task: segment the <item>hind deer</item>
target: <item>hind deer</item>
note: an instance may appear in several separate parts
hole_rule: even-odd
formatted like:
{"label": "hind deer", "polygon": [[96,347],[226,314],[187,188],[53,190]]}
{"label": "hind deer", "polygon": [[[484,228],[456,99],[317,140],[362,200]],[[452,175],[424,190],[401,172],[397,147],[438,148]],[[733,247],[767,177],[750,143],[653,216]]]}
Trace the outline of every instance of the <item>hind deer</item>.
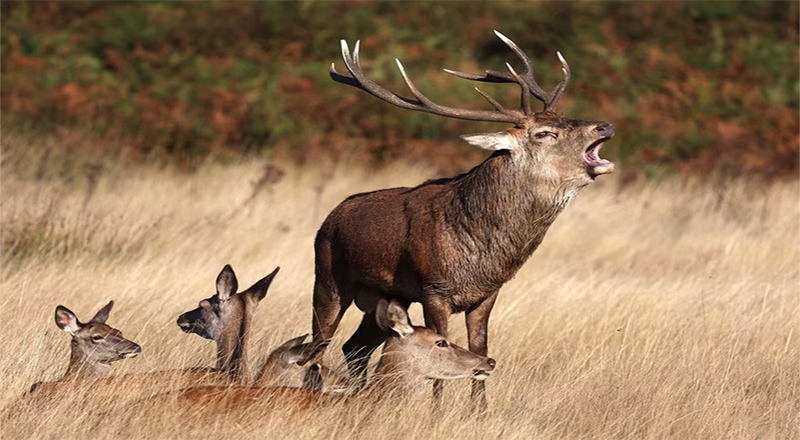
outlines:
{"label": "hind deer", "polygon": [[[250,383],[247,366],[248,353],[247,348],[253,314],[256,306],[264,297],[279,268],[243,292],[236,294],[237,282],[235,274],[230,266],[226,266],[217,278],[217,294],[201,302],[199,308],[181,315],[178,322],[182,329],[217,341],[218,349],[217,370],[197,368],[155,371],[98,377],[110,371],[110,362],[141,353],[141,347],[123,338],[119,331],[104,324],[114,302],[101,309],[87,324],[82,324],[72,312],[60,305],[56,310],[56,324],[72,335],[72,354],[67,372],[60,381],[33,384],[31,394],[21,405],[34,405],[47,404],[67,393],[80,393],[87,405],[111,397],[118,403],[151,397],[168,389],[176,390],[201,385],[229,385],[233,383]],[[343,392],[347,386],[346,378],[334,371],[316,363],[302,365],[300,347],[306,335],[286,342],[271,352],[259,376],[257,385],[303,388],[318,392]]]}
{"label": "hind deer", "polygon": [[217,372],[229,375],[232,380],[243,384],[249,382],[248,348],[253,316],[256,308],[265,296],[269,287],[280,268],[279,266],[271,273],[257,282],[247,290],[237,293],[238,281],[231,266],[226,264],[216,279],[216,294],[200,302],[197,308],[182,314],[178,317],[177,324],[184,332],[196,334],[204,338],[214,340],[217,347]]}
{"label": "hind deer", "polygon": [[303,362],[305,359],[304,342],[310,334],[305,335],[288,340],[271,351],[257,376],[255,383],[255,387],[272,387],[303,388],[310,391],[326,393],[341,393],[347,391],[349,385],[347,378],[336,371],[323,365],[313,362],[309,364]]}
{"label": "hind deer", "polygon": [[[184,332],[193,333],[216,342],[217,346],[217,364],[216,371],[228,376],[233,382],[249,386],[251,382],[249,370],[249,341],[252,331],[252,322],[256,307],[265,296],[280,267],[244,291],[237,293],[238,283],[235,273],[230,265],[226,265],[216,279],[216,294],[209,298],[200,301],[198,308],[181,314],[176,322]],[[301,388],[305,387],[324,392],[339,392],[345,387],[345,379],[337,373],[317,363],[305,364],[297,346],[301,344],[307,335],[286,342],[272,351],[258,376],[257,385],[276,385]],[[316,378],[309,382],[309,377]]]}
{"label": "hind deer", "polygon": [[[381,398],[410,399],[422,392],[428,379],[449,380],[463,378],[483,380],[489,377],[497,364],[494,360],[474,353],[451,343],[431,329],[412,325],[405,309],[399,302],[381,299],[376,305],[376,325],[387,335],[381,359],[375,373],[376,379],[369,389]],[[216,414],[233,411],[239,412],[259,402],[268,402],[270,406],[282,409],[309,409],[317,405],[340,401],[338,397],[329,394],[313,393],[303,389],[270,386],[252,387],[238,386],[234,387],[204,386],[162,395],[163,403],[168,405],[177,400],[178,405],[196,415],[204,412]]]}
{"label": "hind deer", "polygon": [[31,393],[41,389],[55,388],[66,383],[77,382],[108,374],[111,370],[113,362],[123,359],[134,357],[142,352],[141,346],[123,337],[122,332],[106,324],[108,318],[115,302],[111,301],[102,308],[86,323],[82,323],[72,311],[61,305],[57,306],[55,310],[55,322],[57,326],[71,336],[71,352],[68,367],[62,378],[54,382],[39,382],[32,385],[30,389]]}
{"label": "hind deer", "polygon": [[[512,278],[543,240],[548,228],[578,191],[594,181],[597,176],[612,173],[615,164],[598,156],[602,145],[615,134],[610,123],[565,118],[553,111],[570,78],[570,67],[559,53],[563,76],[553,91],[545,92],[534,79],[531,59],[512,41],[495,30],[496,35],[519,57],[524,68],[520,73],[507,63],[508,72],[489,70],[482,76],[446,70],[451,75],[474,81],[517,84],[522,92],[520,109],[509,109],[476,88],[495,110],[461,110],[432,102],[413,84],[399,60],[397,66],[414,99],[399,96],[377,84],[363,72],[359,58],[359,41],[351,54],[346,41],[341,41],[341,52],[348,73],[341,74],[331,65],[331,79],[364,91],[400,108],[453,118],[511,124],[511,128],[498,132],[461,136],[467,143],[494,152],[484,162],[461,175],[426,182],[414,188],[395,188],[354,195],[346,199],[329,214],[318,231],[315,242],[315,282],[313,294],[313,340],[307,351],[309,360],[321,356],[333,336],[346,309],[354,302],[365,313],[358,329],[342,347],[353,377],[364,383],[368,357],[385,339],[374,318],[376,298],[394,298],[406,305],[414,301],[422,304],[426,324],[445,338],[448,333],[448,319],[451,314],[465,312],[469,350],[484,357],[488,352],[488,320],[500,288]],[[486,409],[485,384],[475,380],[471,393],[477,409]],[[532,111],[530,95],[544,103],[543,111]],[[434,384],[435,403],[441,400],[441,381]]]}

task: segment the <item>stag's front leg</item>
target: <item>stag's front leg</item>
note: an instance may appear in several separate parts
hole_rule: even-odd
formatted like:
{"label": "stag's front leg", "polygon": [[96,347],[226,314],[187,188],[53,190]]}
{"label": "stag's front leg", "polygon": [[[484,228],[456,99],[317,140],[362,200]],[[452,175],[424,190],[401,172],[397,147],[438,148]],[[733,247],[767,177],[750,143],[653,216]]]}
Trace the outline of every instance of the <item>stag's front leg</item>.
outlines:
{"label": "stag's front leg", "polygon": [[[466,313],[466,324],[468,337],[469,351],[483,356],[487,356],[488,348],[488,320],[497,296],[497,290],[491,294],[482,302],[470,309]],[[485,413],[487,409],[487,401],[485,393],[485,381],[473,380],[472,385],[472,405],[473,412],[480,413]]]}
{"label": "stag's front leg", "polygon": [[[448,333],[448,320],[451,313],[451,308],[449,304],[437,298],[433,298],[423,302],[423,310],[426,327],[434,329],[437,333],[446,338]],[[438,410],[441,406],[443,398],[443,381],[439,379],[433,381],[433,400],[434,410]]]}

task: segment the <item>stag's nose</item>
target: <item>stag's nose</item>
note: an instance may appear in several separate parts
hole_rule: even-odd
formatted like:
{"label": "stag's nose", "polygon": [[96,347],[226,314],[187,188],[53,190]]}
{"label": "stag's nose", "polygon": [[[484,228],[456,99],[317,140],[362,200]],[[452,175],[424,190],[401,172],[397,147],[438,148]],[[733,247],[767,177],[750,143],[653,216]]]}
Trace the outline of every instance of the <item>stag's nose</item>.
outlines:
{"label": "stag's nose", "polygon": [[602,122],[596,126],[595,130],[600,136],[605,137],[612,137],[615,133],[614,128],[610,123]]}
{"label": "stag's nose", "polygon": [[494,369],[496,366],[496,362],[494,359],[490,358],[488,358],[487,363],[491,368],[492,369]]}

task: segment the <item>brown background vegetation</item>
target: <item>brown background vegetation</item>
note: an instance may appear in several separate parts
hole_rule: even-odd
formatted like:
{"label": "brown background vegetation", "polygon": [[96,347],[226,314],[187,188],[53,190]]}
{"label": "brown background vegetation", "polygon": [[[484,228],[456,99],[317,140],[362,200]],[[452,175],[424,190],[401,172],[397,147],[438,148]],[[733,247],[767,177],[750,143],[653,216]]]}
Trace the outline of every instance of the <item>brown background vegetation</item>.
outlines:
{"label": "brown background vegetation", "polygon": [[[445,75],[441,67],[476,72],[518,60],[491,32],[495,28],[512,38],[533,57],[541,83],[554,84],[558,76],[556,49],[570,61],[574,78],[559,109],[570,117],[607,120],[617,127],[618,136],[604,153],[631,166],[620,170],[651,176],[670,170],[689,173],[778,177],[795,175],[798,167],[798,7],[796,2],[345,2],[2,2],[2,128],[6,133],[55,134],[70,151],[87,151],[90,157],[117,161],[168,160],[192,167],[207,157],[227,159],[267,152],[284,154],[301,163],[355,153],[365,164],[392,163],[399,158],[424,161],[452,173],[474,163],[478,154],[458,142],[457,134],[499,129],[503,126],[449,120],[400,110],[330,80],[326,72],[331,62],[340,63],[338,39],[362,40],[363,65],[374,78],[401,94],[408,94],[393,63],[399,57],[420,87],[433,99],[457,107],[487,106],[468,82]],[[511,105],[518,98],[513,86],[494,86],[487,90]]]}

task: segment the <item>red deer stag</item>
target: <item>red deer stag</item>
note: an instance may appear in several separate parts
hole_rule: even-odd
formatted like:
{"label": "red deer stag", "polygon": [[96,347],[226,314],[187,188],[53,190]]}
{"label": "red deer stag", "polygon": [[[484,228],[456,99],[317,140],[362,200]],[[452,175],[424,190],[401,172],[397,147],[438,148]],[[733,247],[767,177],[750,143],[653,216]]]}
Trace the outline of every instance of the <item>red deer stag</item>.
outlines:
{"label": "red deer stag", "polygon": [[[374,310],[377,297],[395,298],[405,304],[422,303],[426,325],[447,337],[449,315],[466,311],[469,350],[485,357],[487,350],[487,322],[501,285],[509,281],[540,244],[551,224],[575,194],[599,175],[613,172],[613,163],[598,156],[601,146],[615,134],[613,126],[605,122],[568,119],[553,112],[570,78],[570,67],[559,53],[563,77],[553,91],[547,93],[535,82],[531,59],[509,38],[494,32],[521,60],[525,70],[519,73],[507,63],[508,72],[488,70],[484,76],[445,70],[458,77],[476,81],[518,84],[521,90],[521,109],[508,109],[486,94],[476,89],[496,110],[463,110],[436,104],[419,92],[398,60],[399,71],[415,99],[404,98],[378,85],[364,73],[359,62],[359,42],[351,53],[345,41],[341,42],[342,56],[349,74],[339,74],[332,64],[330,74],[335,81],[357,88],[398,107],[452,118],[513,124],[511,128],[498,132],[462,136],[469,144],[495,152],[489,158],[468,172],[457,176],[425,182],[415,188],[395,188],[354,195],[346,199],[330,213],[318,231],[315,242],[315,282],[313,296],[313,339],[308,358],[319,357],[334,334],[342,316],[353,300],[365,314],[358,329],[343,347],[353,375],[363,382],[368,357],[383,341],[386,335],[376,325]],[[484,382],[474,381],[472,394],[477,408],[486,408]],[[532,112],[530,94],[545,104],[542,112]],[[441,381],[433,387],[437,403],[441,399]]]}

